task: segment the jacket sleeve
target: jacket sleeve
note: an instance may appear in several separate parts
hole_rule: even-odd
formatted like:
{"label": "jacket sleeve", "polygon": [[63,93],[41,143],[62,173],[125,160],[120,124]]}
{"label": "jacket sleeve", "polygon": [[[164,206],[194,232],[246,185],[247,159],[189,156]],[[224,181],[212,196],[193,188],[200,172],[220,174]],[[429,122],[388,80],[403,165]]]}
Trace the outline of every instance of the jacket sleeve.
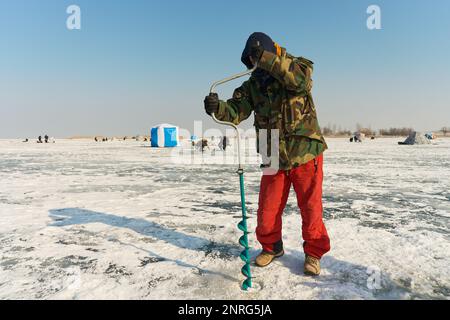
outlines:
{"label": "jacket sleeve", "polygon": [[219,110],[216,116],[217,119],[223,121],[231,122],[237,125],[241,122],[246,119],[250,116],[253,109],[253,105],[251,99],[249,87],[249,83],[250,82],[246,81],[238,88],[234,90],[233,97],[226,101],[219,101]]}
{"label": "jacket sleeve", "polygon": [[304,59],[306,63],[301,64],[300,60],[303,58],[297,58],[287,55],[279,56],[268,51],[265,50],[258,64],[258,67],[265,70],[284,85],[287,90],[297,92],[295,93],[306,95],[312,86],[312,82],[311,77],[313,69],[311,61]]}

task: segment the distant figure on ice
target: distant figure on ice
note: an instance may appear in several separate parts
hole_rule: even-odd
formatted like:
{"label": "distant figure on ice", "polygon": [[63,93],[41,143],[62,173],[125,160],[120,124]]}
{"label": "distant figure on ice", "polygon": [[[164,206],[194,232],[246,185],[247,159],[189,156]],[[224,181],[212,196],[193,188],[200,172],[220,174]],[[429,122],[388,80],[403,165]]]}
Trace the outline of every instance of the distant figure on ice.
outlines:
{"label": "distant figure on ice", "polygon": [[204,152],[205,148],[209,147],[208,146],[208,140],[206,139],[202,139],[201,142],[201,151]]}
{"label": "distant figure on ice", "polygon": [[227,146],[229,145],[228,140],[226,136],[223,136],[223,137],[220,143],[219,144],[219,148],[224,151],[226,151]]}
{"label": "distant figure on ice", "polygon": [[365,137],[365,134],[361,132],[358,132],[354,133],[354,138],[353,136],[354,142],[358,142],[362,143]]}
{"label": "distant figure on ice", "polygon": [[42,140],[42,136],[39,136],[37,142],[38,143],[43,143]]}
{"label": "distant figure on ice", "polygon": [[49,138],[47,134],[44,136],[44,140],[46,144],[47,143],[49,142]]}
{"label": "distant figure on ice", "polygon": [[22,142],[28,142],[30,140],[27,138]]}
{"label": "distant figure on ice", "polygon": [[205,139],[200,139],[199,141],[195,143],[195,148],[199,151],[204,152],[206,148],[210,149],[209,148],[208,140],[204,138]]}

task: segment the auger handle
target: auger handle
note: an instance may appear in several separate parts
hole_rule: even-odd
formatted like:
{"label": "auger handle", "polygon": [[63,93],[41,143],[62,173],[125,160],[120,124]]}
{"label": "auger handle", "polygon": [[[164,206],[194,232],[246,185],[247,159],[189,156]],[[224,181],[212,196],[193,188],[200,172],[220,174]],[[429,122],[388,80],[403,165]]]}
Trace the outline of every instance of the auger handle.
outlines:
{"label": "auger handle", "polygon": [[257,69],[257,65],[255,64],[253,68],[247,70],[240,73],[238,73],[229,77],[217,81],[212,84],[210,88],[210,93],[213,93],[215,89],[217,86],[222,84],[236,79],[247,75],[252,73],[253,72]]}

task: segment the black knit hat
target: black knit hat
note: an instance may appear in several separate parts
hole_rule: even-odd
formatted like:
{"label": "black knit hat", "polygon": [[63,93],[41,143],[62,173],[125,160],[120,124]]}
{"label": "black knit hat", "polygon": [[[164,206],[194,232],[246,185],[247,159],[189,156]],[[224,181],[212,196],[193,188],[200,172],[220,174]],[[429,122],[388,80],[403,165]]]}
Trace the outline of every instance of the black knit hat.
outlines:
{"label": "black knit hat", "polygon": [[267,35],[261,32],[255,32],[250,35],[247,41],[244,49],[241,56],[241,60],[243,64],[247,66],[250,70],[253,66],[249,58],[251,48],[259,42],[259,43],[264,49],[265,50],[273,53],[276,54],[276,48],[272,39]]}

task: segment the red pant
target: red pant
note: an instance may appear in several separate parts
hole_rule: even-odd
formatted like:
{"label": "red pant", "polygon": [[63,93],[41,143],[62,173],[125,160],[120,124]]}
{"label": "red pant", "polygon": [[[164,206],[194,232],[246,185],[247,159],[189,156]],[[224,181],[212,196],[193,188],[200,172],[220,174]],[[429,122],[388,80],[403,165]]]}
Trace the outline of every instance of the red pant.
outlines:
{"label": "red pant", "polygon": [[330,241],[324,224],[322,218],[322,206],[323,156],[321,155],[307,163],[288,171],[280,170],[274,175],[263,175],[261,182],[259,198],[258,218],[256,232],[257,238],[265,251],[274,251],[274,244],[282,240],[282,214],[288,198],[291,185],[292,184],[296,193],[298,206],[299,206],[302,218],[302,235],[304,242],[304,253],[320,259],[324,254],[330,250]]}

